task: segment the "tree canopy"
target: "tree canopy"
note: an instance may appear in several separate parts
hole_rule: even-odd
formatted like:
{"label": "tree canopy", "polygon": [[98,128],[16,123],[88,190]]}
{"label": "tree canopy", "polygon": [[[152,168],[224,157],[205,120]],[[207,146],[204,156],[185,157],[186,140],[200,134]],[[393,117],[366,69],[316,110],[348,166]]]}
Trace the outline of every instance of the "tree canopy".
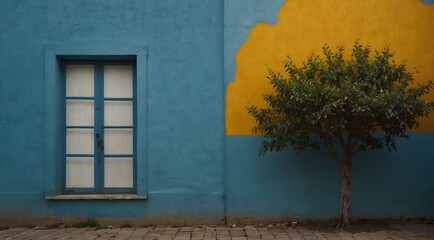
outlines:
{"label": "tree canopy", "polygon": [[[419,126],[418,117],[427,116],[433,107],[433,103],[422,98],[434,86],[431,81],[424,85],[415,85],[412,73],[408,71],[405,64],[397,64],[393,59],[394,55],[388,45],[381,50],[372,51],[370,46],[360,44],[358,40],[354,45],[350,59],[345,60],[343,47],[339,47],[334,52],[327,44],[322,48],[324,57],[312,54],[301,66],[296,66],[289,56],[284,62],[285,74],[269,69],[268,78],[275,92],[263,96],[269,106],[261,110],[255,106],[248,107],[249,114],[256,118],[258,124],[254,131],[264,134],[270,141],[264,141],[260,150],[261,154],[274,150],[281,151],[290,143],[298,153],[309,148],[319,149],[321,145],[328,146],[335,143],[343,144],[345,139],[348,148],[355,152],[370,149],[378,150],[385,146],[391,149],[395,149],[396,137],[409,137],[405,131]],[[383,134],[374,134],[380,130]]]}

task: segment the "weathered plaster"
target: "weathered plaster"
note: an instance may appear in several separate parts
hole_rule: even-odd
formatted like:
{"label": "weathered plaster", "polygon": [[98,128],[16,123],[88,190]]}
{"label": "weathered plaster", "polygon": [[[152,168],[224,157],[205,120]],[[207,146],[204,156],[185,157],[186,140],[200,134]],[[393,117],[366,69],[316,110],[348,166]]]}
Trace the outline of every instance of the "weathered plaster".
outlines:
{"label": "weathered plaster", "polygon": [[[267,78],[267,65],[273,69],[282,70],[283,66],[282,62],[287,56],[291,56],[297,63],[301,63],[305,58],[313,52],[319,54],[324,43],[328,43],[332,47],[340,45],[350,48],[356,39],[360,38],[362,42],[371,44],[375,48],[380,48],[389,43],[392,49],[397,53],[396,59],[399,63],[405,60],[410,70],[418,66],[423,66],[416,75],[416,83],[434,79],[434,45],[431,43],[434,38],[434,7],[418,1],[410,0],[385,0],[381,1],[369,0],[365,1],[353,0],[344,1],[334,0],[325,2],[320,0],[287,0],[279,12],[278,21],[275,25],[259,23],[251,30],[247,40],[237,52],[235,81],[228,85],[226,95],[226,135],[253,135],[251,130],[255,125],[255,120],[247,114],[246,107],[250,105],[266,106],[262,98],[262,94],[272,91]],[[424,132],[434,132],[434,112],[430,118],[421,118],[422,127],[416,130]],[[426,98],[434,100],[434,91]]]}

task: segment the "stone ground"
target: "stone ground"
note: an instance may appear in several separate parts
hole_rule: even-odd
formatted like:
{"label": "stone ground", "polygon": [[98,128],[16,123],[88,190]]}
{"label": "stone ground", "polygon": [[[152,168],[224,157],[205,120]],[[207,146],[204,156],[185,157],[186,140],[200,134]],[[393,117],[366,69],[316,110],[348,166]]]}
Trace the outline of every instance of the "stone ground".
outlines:
{"label": "stone ground", "polygon": [[402,239],[434,239],[434,224],[401,223],[382,227],[380,231],[369,230],[365,232],[359,229],[354,229],[350,232],[341,231],[333,228],[311,229],[313,228],[308,226],[282,227],[256,227],[252,226],[234,227],[209,227],[205,226],[199,227],[154,227],[132,228],[116,228],[112,227],[100,229],[92,228],[66,228],[44,229],[40,227],[30,228],[11,228],[0,231],[0,239],[82,239],[86,240],[103,239],[127,239],[134,240],[138,239],[151,240],[257,240],[261,239],[270,240],[286,240],[295,239],[304,240],[323,239],[344,240],[391,239],[395,240]]}

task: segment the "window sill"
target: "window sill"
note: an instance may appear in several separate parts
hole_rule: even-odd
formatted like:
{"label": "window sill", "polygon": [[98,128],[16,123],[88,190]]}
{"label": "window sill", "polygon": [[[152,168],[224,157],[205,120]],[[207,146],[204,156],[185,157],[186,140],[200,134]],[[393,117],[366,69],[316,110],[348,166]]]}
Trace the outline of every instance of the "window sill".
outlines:
{"label": "window sill", "polygon": [[66,195],[46,196],[45,199],[48,200],[146,200],[148,196],[141,196],[134,194],[64,194]]}

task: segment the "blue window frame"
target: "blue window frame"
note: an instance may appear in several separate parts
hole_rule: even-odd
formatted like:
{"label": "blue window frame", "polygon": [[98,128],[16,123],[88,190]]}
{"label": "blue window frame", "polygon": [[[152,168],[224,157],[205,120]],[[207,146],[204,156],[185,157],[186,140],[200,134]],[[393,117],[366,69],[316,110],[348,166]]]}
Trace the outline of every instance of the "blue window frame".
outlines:
{"label": "blue window frame", "polygon": [[[137,98],[136,62],[132,60],[117,61],[113,60],[97,60],[93,61],[63,60],[61,64],[62,116],[62,188],[64,193],[127,193],[136,192],[137,186],[136,134],[137,116],[136,112]],[[105,83],[110,79],[109,73],[122,79],[122,75],[126,71],[109,72],[108,69],[116,69],[117,66],[120,70],[131,69],[131,82],[125,85],[132,87],[130,95],[114,94],[122,82],[111,83],[111,94]],[[67,84],[68,78],[73,72],[75,77],[69,79],[80,79],[73,84]],[[110,142],[111,150],[107,151],[106,142]],[[84,94],[76,94],[78,89]],[[90,89],[93,84],[93,91]],[[92,84],[88,85],[90,80]],[[122,87],[118,89],[126,89]]]}

